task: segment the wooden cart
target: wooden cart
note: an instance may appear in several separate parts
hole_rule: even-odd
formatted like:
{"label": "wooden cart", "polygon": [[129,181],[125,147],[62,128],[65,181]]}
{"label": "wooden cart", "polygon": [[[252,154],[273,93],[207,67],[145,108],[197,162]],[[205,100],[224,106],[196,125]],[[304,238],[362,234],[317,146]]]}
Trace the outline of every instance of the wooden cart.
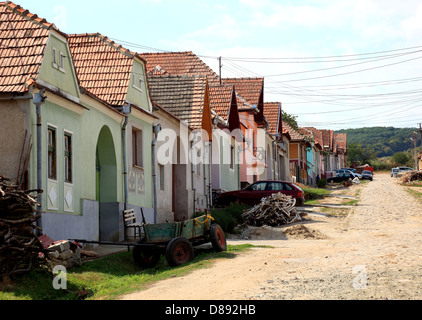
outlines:
{"label": "wooden cart", "polygon": [[143,230],[144,232],[142,238],[137,243],[133,250],[133,257],[135,262],[141,266],[147,268],[154,267],[158,262],[161,256],[164,255],[169,265],[173,267],[181,265],[193,259],[194,255],[194,246],[210,242],[216,251],[225,251],[227,248],[224,232],[220,226],[214,222],[212,216],[208,214],[192,219],[181,222],[177,222],[160,224],[143,224]]}
{"label": "wooden cart", "polygon": [[89,244],[110,245],[127,246],[128,250],[133,246],[133,256],[135,263],[145,268],[150,268],[155,266],[160,259],[161,255],[164,255],[169,265],[173,267],[181,265],[193,259],[194,255],[194,246],[211,242],[212,246],[217,252],[226,251],[227,247],[225,235],[221,226],[215,223],[212,215],[209,214],[181,222],[177,222],[160,224],[146,224],[143,216],[144,223],[140,226],[143,231],[140,240],[133,242],[90,241],[78,239],[74,239],[76,242]]}

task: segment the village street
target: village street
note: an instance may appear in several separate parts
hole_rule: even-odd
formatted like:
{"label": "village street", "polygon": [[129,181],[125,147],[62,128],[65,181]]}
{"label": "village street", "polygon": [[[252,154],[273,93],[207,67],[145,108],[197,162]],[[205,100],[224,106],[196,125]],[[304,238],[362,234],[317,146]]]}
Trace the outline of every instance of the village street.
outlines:
{"label": "village street", "polygon": [[[279,232],[267,232],[270,238],[278,233],[281,240],[263,240],[265,233],[257,240],[240,241],[230,240],[229,244],[251,243],[257,245],[269,245],[275,248],[256,248],[246,253],[242,253],[232,259],[219,260],[209,269],[195,271],[189,275],[159,282],[146,290],[123,297],[123,299],[200,300],[250,299],[255,300],[324,299],[422,299],[422,258],[421,254],[422,226],[422,206],[399,185],[397,180],[392,178],[387,174],[376,174],[374,181],[365,185],[351,187],[362,188],[359,205],[346,217],[330,217],[314,214],[309,215],[310,220],[305,225],[310,236],[312,230],[314,237],[286,232],[287,237]],[[297,230],[298,226],[283,228],[287,230]]]}

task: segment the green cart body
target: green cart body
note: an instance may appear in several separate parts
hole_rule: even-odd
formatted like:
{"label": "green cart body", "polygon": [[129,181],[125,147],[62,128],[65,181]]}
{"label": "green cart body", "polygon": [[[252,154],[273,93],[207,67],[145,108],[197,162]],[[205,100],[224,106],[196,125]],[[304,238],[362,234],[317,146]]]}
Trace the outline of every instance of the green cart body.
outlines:
{"label": "green cart body", "polygon": [[208,235],[212,222],[212,217],[204,215],[200,217],[193,219],[181,222],[166,223],[160,224],[144,224],[143,227],[146,243],[155,244],[164,243],[168,243],[173,239],[179,237],[183,237],[189,240],[194,240],[198,238],[206,237]]}
{"label": "green cart body", "polygon": [[208,214],[195,218],[181,222],[166,223],[160,224],[143,224],[144,235],[134,248],[133,252],[133,256],[136,263],[145,268],[154,267],[158,262],[163,253],[167,261],[170,266],[179,266],[193,259],[194,254],[194,250],[193,246],[210,242],[216,251],[225,251],[227,248],[225,236],[223,230],[218,224],[214,223],[212,216]]}

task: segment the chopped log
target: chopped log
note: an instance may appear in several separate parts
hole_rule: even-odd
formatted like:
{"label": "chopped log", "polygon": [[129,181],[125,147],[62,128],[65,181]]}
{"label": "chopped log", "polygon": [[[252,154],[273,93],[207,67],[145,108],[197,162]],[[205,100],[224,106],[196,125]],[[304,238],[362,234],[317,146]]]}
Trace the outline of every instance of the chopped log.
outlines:
{"label": "chopped log", "polygon": [[35,224],[39,218],[36,207],[38,204],[34,197],[29,194],[37,192],[38,194],[42,192],[41,190],[32,190],[26,191],[22,190],[16,185],[12,183],[10,179],[0,175],[0,277],[9,277],[14,274],[28,272],[34,268],[39,267],[41,262],[39,254],[43,249],[42,245],[34,233],[36,228]]}
{"label": "chopped log", "polygon": [[242,216],[244,220],[244,225],[253,226],[261,226],[265,225],[274,227],[282,225],[289,224],[302,220],[302,218],[296,208],[296,199],[281,193],[278,193],[262,199],[260,203],[244,213]]}

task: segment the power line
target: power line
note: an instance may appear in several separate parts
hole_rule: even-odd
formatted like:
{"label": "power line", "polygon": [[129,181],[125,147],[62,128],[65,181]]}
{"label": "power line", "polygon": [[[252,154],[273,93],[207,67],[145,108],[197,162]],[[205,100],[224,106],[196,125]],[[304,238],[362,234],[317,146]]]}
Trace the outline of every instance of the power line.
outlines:
{"label": "power line", "polygon": [[[287,60],[316,60],[317,63],[322,62],[320,60],[337,58],[365,56],[368,55],[374,55],[378,54],[395,52],[409,50],[418,49],[422,48],[422,46],[411,47],[398,49],[386,50],[382,51],[365,53],[353,54],[344,55],[322,56],[298,57],[280,57],[276,58],[262,57],[245,58],[239,57],[224,57],[224,60],[238,61],[243,62],[263,62],[271,60],[278,60],[282,61]],[[208,56],[202,56],[208,58],[215,58]],[[292,61],[287,62],[292,64]],[[347,61],[346,59],[342,61]]]}

